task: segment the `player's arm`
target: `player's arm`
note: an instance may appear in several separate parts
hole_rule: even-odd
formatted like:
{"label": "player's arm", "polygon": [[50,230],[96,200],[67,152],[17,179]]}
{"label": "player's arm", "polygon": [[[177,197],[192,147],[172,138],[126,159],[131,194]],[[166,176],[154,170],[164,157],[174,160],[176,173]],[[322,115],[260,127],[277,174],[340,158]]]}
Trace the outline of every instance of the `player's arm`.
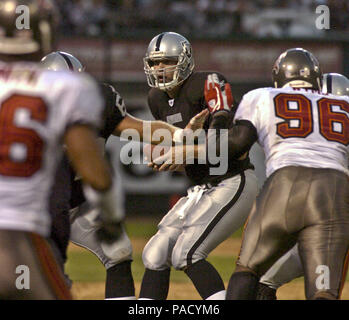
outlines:
{"label": "player's arm", "polygon": [[[214,129],[215,131],[208,135],[207,142],[208,146],[214,145],[212,139],[215,139],[217,148],[219,148],[221,136],[219,134],[219,130],[228,128],[232,118],[232,113],[230,112],[233,106],[233,99],[230,86],[227,82],[224,87],[222,87],[216,74],[210,74],[205,82],[204,95],[209,110],[212,116],[211,119],[209,129]],[[228,149],[231,153],[230,156],[235,159],[242,160],[246,158],[250,148],[255,141],[255,130],[250,130],[252,127],[246,124],[242,126],[236,125],[229,129],[228,140]]]}
{"label": "player's arm", "polygon": [[[116,136],[120,136],[124,130],[129,129],[133,129],[137,131],[139,135],[141,142],[145,142],[153,144],[159,144],[161,141],[158,139],[153,139],[153,135],[156,130],[160,129],[164,129],[170,132],[172,138],[176,131],[181,129],[162,121],[148,121],[137,118],[127,113],[124,118],[115,128],[112,134]],[[147,127],[151,129],[147,131]]]}
{"label": "player's arm", "polygon": [[[167,130],[171,135],[172,140],[170,141],[168,145],[172,145],[172,141],[181,141],[184,133],[183,129],[174,126],[165,122],[157,120],[153,121],[148,121],[140,119],[128,114],[126,114],[123,120],[117,124],[113,132],[113,135],[118,136],[122,135],[123,130],[130,129],[134,129],[138,132],[141,142],[144,142],[156,145],[162,142],[163,140],[157,138],[154,134],[156,130]],[[203,110],[202,112],[192,118],[187,126],[184,130],[189,129],[193,131],[202,128],[203,125],[209,113],[207,110]],[[165,141],[163,144],[166,145]],[[145,129],[149,128],[150,130]]]}
{"label": "player's arm", "polygon": [[[239,120],[233,127],[228,130],[228,136],[223,138],[218,135],[212,138],[216,140],[216,152],[220,152],[221,143],[217,140],[224,139],[223,144],[224,146],[225,140],[228,146],[228,157],[233,160],[237,159],[241,160],[244,159],[254,143],[256,142],[258,138],[256,129],[250,121],[246,120]],[[210,137],[208,137],[208,146],[210,142]]]}
{"label": "player's arm", "polygon": [[[178,146],[173,147],[165,154],[153,160],[148,166],[152,167],[159,171],[165,171],[172,170],[178,166],[178,155],[182,155],[181,163],[195,159],[199,159],[207,161],[209,164],[209,159],[208,155],[210,151],[216,154],[221,154],[221,146],[228,149],[228,160],[243,160],[252,146],[257,140],[257,133],[255,128],[252,123],[246,120],[241,120],[229,130],[227,135],[220,135],[213,132],[207,136],[207,145],[203,144]],[[210,146],[216,146],[213,151]]]}
{"label": "player's arm", "polygon": [[[105,112],[104,117],[106,121],[105,126],[105,135],[108,136],[111,134],[117,136],[121,136],[124,130],[132,129],[137,131],[141,142],[151,143],[155,145],[161,143],[162,139],[154,139],[154,132],[160,129],[165,130],[170,134],[171,138],[167,145],[171,145],[173,140],[183,131],[179,128],[162,121],[147,121],[135,117],[126,112],[126,108],[124,100],[114,87],[103,82],[100,87],[106,102]],[[166,141],[164,141],[163,145],[166,145]]]}
{"label": "player's arm", "polygon": [[67,153],[72,163],[74,168],[82,178],[84,182],[88,184],[94,189],[102,192],[109,189],[112,184],[112,174],[109,166],[103,156],[97,141],[97,137],[94,131],[89,126],[83,125],[74,125],[69,128],[65,135],[64,140],[67,147]]}
{"label": "player's arm", "polygon": [[[248,94],[244,96],[235,115],[235,124],[229,128],[228,135],[220,135],[213,132],[207,136],[208,153],[210,146],[216,146],[216,154],[220,153],[220,149],[221,145],[228,148],[228,158],[234,160],[243,160],[252,146],[258,139],[257,130],[254,124],[254,120],[253,111],[250,115],[251,105],[253,108],[254,113],[257,109],[257,100],[251,100],[252,94]],[[210,128],[217,129],[226,128],[229,117],[226,104],[227,99],[224,97],[227,93],[227,88],[221,88],[216,80],[213,80],[210,84],[206,80],[205,91],[205,98],[212,117]],[[210,98],[212,102],[210,107]],[[211,108],[214,104],[215,108]]]}

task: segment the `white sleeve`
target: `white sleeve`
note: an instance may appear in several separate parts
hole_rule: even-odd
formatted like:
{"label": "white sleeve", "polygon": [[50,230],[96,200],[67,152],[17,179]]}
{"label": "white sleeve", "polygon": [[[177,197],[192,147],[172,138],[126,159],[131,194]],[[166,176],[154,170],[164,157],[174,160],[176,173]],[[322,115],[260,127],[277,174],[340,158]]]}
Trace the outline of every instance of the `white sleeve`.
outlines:
{"label": "white sleeve", "polygon": [[259,108],[258,103],[260,99],[260,93],[261,93],[260,89],[258,89],[249,92],[243,96],[243,98],[238,107],[234,118],[234,121],[239,120],[247,120],[251,122],[254,126],[256,128],[258,128],[258,112]]}
{"label": "white sleeve", "polygon": [[100,128],[102,121],[102,112],[104,105],[99,89],[95,81],[92,78],[85,76],[74,77],[73,81],[69,82],[69,85],[63,93],[62,102],[66,112],[66,126],[70,126],[78,123],[91,125],[97,128]]}

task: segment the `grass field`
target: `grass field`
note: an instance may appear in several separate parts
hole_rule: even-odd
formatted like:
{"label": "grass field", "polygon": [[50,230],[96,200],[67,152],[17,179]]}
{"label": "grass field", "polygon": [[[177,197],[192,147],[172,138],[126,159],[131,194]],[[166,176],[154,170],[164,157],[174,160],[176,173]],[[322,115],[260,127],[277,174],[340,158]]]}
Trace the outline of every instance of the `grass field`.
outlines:
{"label": "grass field", "polygon": [[[74,298],[80,300],[97,300],[104,299],[105,282],[105,269],[98,259],[90,252],[77,246],[70,244],[68,252],[68,261],[66,265],[66,272],[73,281],[73,285],[72,290]],[[127,230],[133,245],[134,255],[134,261],[132,264],[132,269],[136,290],[136,296],[138,297],[140,285],[144,271],[144,267],[141,258],[142,250],[145,244],[156,231],[156,225],[157,221],[145,220],[133,220],[129,219],[126,224]],[[239,231],[224,242],[211,253],[208,259],[216,268],[222,277],[226,285],[234,269],[235,261],[239,251],[241,238],[241,231]],[[168,300],[196,300],[201,299],[191,282],[184,273],[173,269],[171,273],[171,281]],[[278,290],[278,299],[283,300],[304,300],[304,291],[303,278],[298,278],[287,284]],[[349,285],[347,284],[343,288],[342,299],[349,300]]]}

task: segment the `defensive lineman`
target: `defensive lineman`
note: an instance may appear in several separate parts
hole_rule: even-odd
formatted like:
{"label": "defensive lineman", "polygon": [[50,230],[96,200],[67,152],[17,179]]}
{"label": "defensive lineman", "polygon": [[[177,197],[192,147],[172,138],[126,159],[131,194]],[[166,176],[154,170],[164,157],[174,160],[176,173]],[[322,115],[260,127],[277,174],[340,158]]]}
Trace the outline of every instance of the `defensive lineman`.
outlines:
{"label": "defensive lineman", "polygon": [[[302,265],[298,251],[298,244],[276,262],[261,278],[259,286],[257,299],[262,300],[271,300],[276,299],[276,289],[298,277],[303,276],[303,270]],[[328,73],[323,75],[322,82],[322,93],[343,96],[349,96],[349,80],[343,75],[336,73]]]}
{"label": "defensive lineman", "polygon": [[[51,19],[54,11],[49,2],[32,0],[22,1],[13,0],[0,7],[0,29],[5,31],[5,35],[0,35],[0,60],[8,62],[0,62],[0,124],[1,128],[0,147],[0,197],[1,201],[0,220],[0,283],[2,299],[70,299],[71,295],[49,245],[45,238],[49,236],[51,224],[51,218],[48,211],[48,198],[56,167],[62,154],[62,140],[66,144],[68,156],[86,184],[84,188],[88,199],[101,210],[99,229],[99,236],[116,237],[122,215],[116,209],[115,201],[117,197],[111,176],[111,171],[97,145],[94,130],[101,123],[102,101],[96,85],[93,80],[87,77],[79,77],[65,73],[54,73],[40,69],[37,65],[22,61],[38,61],[45,51],[52,49],[52,39],[53,27]],[[16,12],[17,5],[30,5],[31,32],[15,30]],[[27,267],[29,280],[25,288],[21,287],[16,279],[18,275],[17,266]],[[7,63],[11,61],[18,63]]]}
{"label": "defensive lineman", "polygon": [[[235,271],[230,280],[227,292],[227,299],[255,299],[259,278],[285,253],[297,243],[304,271],[306,299],[339,299],[346,270],[345,262],[349,243],[349,185],[348,176],[349,112],[349,98],[321,94],[321,70],[316,58],[309,52],[300,48],[288,50],[279,56],[273,68],[273,81],[276,88],[263,88],[252,91],[245,95],[238,108],[235,119],[237,125],[229,137],[229,141],[236,149],[249,147],[257,140],[264,149],[266,155],[267,179],[250,215],[243,237],[240,254]],[[237,133],[240,129],[244,131],[245,138],[250,144],[236,143]],[[316,280],[321,271],[329,278],[323,283]]]}

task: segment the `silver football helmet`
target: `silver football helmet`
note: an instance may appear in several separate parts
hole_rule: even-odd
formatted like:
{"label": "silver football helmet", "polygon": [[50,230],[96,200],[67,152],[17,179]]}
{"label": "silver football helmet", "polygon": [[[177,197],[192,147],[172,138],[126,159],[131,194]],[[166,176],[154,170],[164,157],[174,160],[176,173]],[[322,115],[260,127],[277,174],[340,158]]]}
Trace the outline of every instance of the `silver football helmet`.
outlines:
{"label": "silver football helmet", "polygon": [[[165,32],[155,36],[150,42],[144,59],[144,69],[147,79],[149,87],[155,87],[161,90],[169,91],[180,84],[186,79],[187,79],[192,72],[194,67],[194,61],[191,44],[187,39],[178,33],[170,32]],[[161,61],[174,61],[173,65],[160,69],[153,66]],[[168,76],[173,72],[173,78]]]}
{"label": "silver football helmet", "polygon": [[72,72],[83,72],[85,68],[83,66],[79,60],[77,58],[70,54],[65,52],[59,51],[55,52],[53,52],[49,54],[42,58],[40,64],[43,68],[54,71],[68,70]]}
{"label": "silver football helmet", "polygon": [[338,73],[325,73],[327,74],[323,74],[322,85],[322,92],[325,93],[330,93],[336,95],[345,95],[349,96],[349,79],[343,75]]}

